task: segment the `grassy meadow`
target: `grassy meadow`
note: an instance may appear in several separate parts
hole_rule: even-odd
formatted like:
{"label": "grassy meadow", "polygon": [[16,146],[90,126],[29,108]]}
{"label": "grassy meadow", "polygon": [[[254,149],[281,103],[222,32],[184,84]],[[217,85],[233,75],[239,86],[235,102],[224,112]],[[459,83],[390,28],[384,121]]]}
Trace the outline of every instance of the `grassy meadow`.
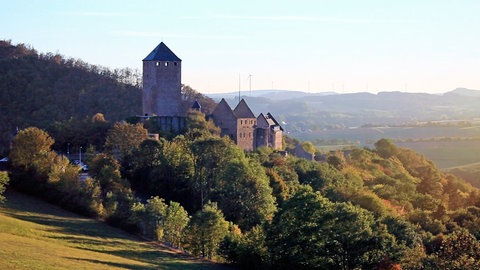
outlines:
{"label": "grassy meadow", "polygon": [[396,144],[401,147],[409,148],[423,155],[434,162],[438,168],[445,169],[472,164],[480,162],[480,140],[453,140],[447,141],[427,141],[405,142],[396,142]]}
{"label": "grassy meadow", "polygon": [[7,202],[0,209],[0,263],[1,269],[167,269],[211,269],[215,270],[232,269],[229,267],[204,261],[187,255],[179,251],[157,243],[143,241],[118,229],[109,226],[101,222],[76,215],[57,207],[16,192],[7,192]]}

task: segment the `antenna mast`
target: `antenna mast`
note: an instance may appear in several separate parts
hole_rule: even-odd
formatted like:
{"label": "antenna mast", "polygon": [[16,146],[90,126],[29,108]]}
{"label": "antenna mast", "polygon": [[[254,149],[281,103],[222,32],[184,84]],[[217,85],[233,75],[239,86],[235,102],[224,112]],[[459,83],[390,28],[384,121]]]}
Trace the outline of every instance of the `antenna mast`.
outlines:
{"label": "antenna mast", "polygon": [[239,99],[239,103],[240,103],[241,97],[241,77],[239,72],[239,87],[238,92],[239,90],[239,97],[238,95]]}

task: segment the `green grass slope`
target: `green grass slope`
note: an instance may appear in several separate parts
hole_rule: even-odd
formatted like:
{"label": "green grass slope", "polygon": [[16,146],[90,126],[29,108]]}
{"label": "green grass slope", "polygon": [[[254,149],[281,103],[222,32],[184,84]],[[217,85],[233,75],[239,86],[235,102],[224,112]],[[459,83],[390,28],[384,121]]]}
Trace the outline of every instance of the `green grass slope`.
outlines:
{"label": "green grass slope", "polygon": [[232,269],[225,266],[203,261],[157,243],[143,241],[122,231],[95,220],[84,218],[57,207],[19,193],[7,192],[7,203],[0,207],[0,263],[1,269],[167,269],[211,269],[215,270]]}

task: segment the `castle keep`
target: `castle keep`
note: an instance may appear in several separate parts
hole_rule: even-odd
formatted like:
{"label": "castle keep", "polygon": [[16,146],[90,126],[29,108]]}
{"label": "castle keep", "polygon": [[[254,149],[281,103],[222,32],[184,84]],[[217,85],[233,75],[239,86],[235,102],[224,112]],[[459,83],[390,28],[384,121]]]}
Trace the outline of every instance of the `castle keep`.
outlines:
{"label": "castle keep", "polygon": [[[143,112],[142,119],[150,119],[157,123],[162,131],[178,132],[185,127],[185,116],[182,107],[181,84],[181,59],[174,54],[162,41],[154,50],[143,59],[143,97],[142,102]],[[243,99],[239,103],[233,111],[224,99],[222,99],[213,112],[211,116],[217,126],[221,128],[221,136],[228,136],[241,148],[246,151],[252,151],[257,148],[263,146],[278,149],[282,149],[283,129],[269,112],[266,116],[262,114],[256,117]],[[196,100],[191,109],[201,110],[201,106]]]}
{"label": "castle keep", "polygon": [[185,117],[182,111],[181,88],[181,59],[174,54],[162,41],[147,57],[143,59],[143,95],[142,100],[143,114],[142,118],[150,118],[159,126],[161,130],[171,132],[177,132],[181,130],[185,127]]}
{"label": "castle keep", "polygon": [[143,61],[143,112],[145,115],[168,116],[181,116],[181,59],[176,56],[162,41]]}

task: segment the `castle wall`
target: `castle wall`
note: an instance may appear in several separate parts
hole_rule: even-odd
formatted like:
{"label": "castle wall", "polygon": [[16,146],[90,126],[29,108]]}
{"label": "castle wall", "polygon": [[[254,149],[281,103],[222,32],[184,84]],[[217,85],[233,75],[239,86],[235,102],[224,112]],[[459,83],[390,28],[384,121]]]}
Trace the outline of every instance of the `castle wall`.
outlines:
{"label": "castle wall", "polygon": [[255,148],[264,147],[268,147],[269,145],[268,146],[269,132],[268,134],[269,129],[268,129],[257,127],[255,131],[256,132],[255,137]]}
{"label": "castle wall", "polygon": [[143,114],[162,116],[182,116],[181,107],[181,61],[143,61]]}
{"label": "castle wall", "polygon": [[283,147],[283,132],[280,130],[275,130],[277,131],[272,131],[271,147],[276,150],[281,150]]}
{"label": "castle wall", "polygon": [[255,128],[254,128],[256,124],[256,119],[254,118],[238,118],[237,121],[237,145],[241,148],[246,151],[253,151],[254,149]]}

